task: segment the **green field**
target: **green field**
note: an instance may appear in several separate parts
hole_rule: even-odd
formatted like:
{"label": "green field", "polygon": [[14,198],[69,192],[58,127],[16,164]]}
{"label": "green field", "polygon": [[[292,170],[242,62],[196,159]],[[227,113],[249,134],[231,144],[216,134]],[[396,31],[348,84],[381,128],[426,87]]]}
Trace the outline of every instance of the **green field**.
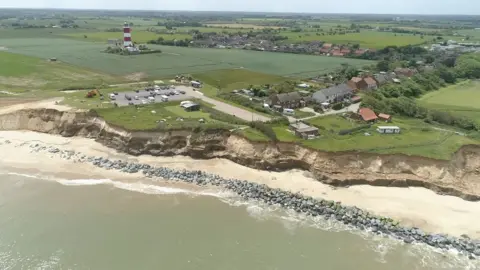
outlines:
{"label": "green field", "polygon": [[301,77],[316,74],[322,74],[339,67],[343,62],[359,67],[372,63],[371,61],[303,55],[286,54],[238,50],[229,50],[188,48],[165,46],[150,46],[163,50],[162,54],[126,56],[102,53],[107,45],[88,42],[64,39],[46,39],[37,38],[33,39],[0,39],[0,46],[7,47],[10,52],[45,58],[55,57],[63,62],[92,70],[115,75],[128,75],[134,73],[143,73],[142,79],[163,78],[178,74],[192,74],[221,69],[229,69],[244,68],[252,71],[266,73],[279,76]]}
{"label": "green field", "polygon": [[222,90],[227,91],[244,88],[251,84],[251,85],[255,85],[270,84],[282,82],[286,80],[284,77],[258,72],[253,72],[249,70],[245,69],[227,69],[225,70],[217,70],[209,71],[198,74],[194,74],[193,77],[200,80],[205,83],[216,87]]}
{"label": "green field", "polygon": [[463,116],[471,119],[480,124],[480,104],[478,101],[480,98],[480,81],[469,81],[464,81],[457,84],[446,87],[437,91],[428,93],[419,99],[420,104],[428,108],[449,112],[459,116]]}
{"label": "green field", "polygon": [[367,31],[363,31],[359,33],[349,33],[342,35],[337,34],[335,35],[316,35],[316,32],[283,32],[280,34],[289,37],[289,39],[283,42],[288,43],[302,41],[321,41],[336,44],[359,44],[363,48],[375,48],[380,49],[390,45],[402,46],[416,44],[420,44],[426,41],[418,35],[416,36],[408,34],[396,34],[387,32]]}
{"label": "green field", "polygon": [[0,51],[0,86],[11,92],[23,92],[29,90],[62,88],[69,87],[91,85],[99,85],[105,83],[122,81],[115,77],[87,70],[67,64],[59,62],[52,62],[44,58],[39,58],[16,54],[8,53],[4,51]]}
{"label": "green field", "polygon": [[[79,39],[86,41],[91,41],[107,43],[108,39],[116,39],[123,40],[123,32],[82,32],[78,33],[77,32],[73,33],[67,33],[63,36]],[[141,31],[132,32],[132,37],[134,37],[134,41],[140,43],[146,43],[151,40],[157,40],[160,36],[166,40],[175,40],[191,39],[191,35],[187,34],[157,34],[153,32]]]}

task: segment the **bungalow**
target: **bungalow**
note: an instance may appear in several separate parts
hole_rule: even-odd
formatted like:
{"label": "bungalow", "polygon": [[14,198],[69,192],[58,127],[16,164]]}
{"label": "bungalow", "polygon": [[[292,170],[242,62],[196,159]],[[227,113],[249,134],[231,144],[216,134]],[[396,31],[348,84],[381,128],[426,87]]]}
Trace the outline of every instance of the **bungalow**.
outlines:
{"label": "bungalow", "polygon": [[411,77],[417,73],[417,71],[416,69],[406,68],[396,68],[394,71],[397,76]]}
{"label": "bungalow", "polygon": [[345,55],[347,55],[351,53],[351,50],[347,48],[344,48],[339,51]]}
{"label": "bungalow", "polygon": [[392,118],[392,116],[387,114],[381,113],[378,116],[378,118],[386,122],[391,122]]}
{"label": "bungalow", "polygon": [[186,110],[184,111],[196,111],[200,110],[200,105],[196,103],[187,103],[180,106],[182,107]]}
{"label": "bungalow", "polygon": [[378,126],[377,130],[379,133],[386,134],[399,134],[401,130],[398,126]]}
{"label": "bungalow", "polygon": [[303,99],[299,93],[295,91],[296,92],[291,92],[287,93],[277,94],[270,96],[269,101],[269,105],[274,106],[276,105],[285,108],[295,109],[296,108],[302,107],[306,104],[303,100]]}
{"label": "bungalow", "polygon": [[315,103],[321,104],[326,102],[329,103],[334,103],[339,102],[345,99],[346,98],[348,98],[352,95],[353,91],[351,87],[344,83],[317,91],[312,95],[312,98]]}
{"label": "bungalow", "polygon": [[367,108],[360,108],[358,112],[358,113],[362,119],[366,122],[374,122],[378,118],[377,116],[371,109]]}
{"label": "bungalow", "polygon": [[307,125],[301,122],[295,122],[297,123],[292,123],[289,125],[289,129],[296,133],[295,134],[295,135],[300,137],[306,139],[317,136],[319,135],[319,131],[318,128]]}

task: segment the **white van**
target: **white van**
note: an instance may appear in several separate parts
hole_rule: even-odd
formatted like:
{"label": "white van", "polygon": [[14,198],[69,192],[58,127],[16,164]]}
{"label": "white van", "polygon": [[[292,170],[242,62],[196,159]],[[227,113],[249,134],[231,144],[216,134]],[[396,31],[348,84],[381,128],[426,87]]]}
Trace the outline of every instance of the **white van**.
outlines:
{"label": "white van", "polygon": [[150,103],[154,103],[155,101],[155,97],[150,96],[149,98],[148,96],[148,100]]}
{"label": "white van", "polygon": [[168,100],[168,96],[164,95],[161,95],[161,99],[163,102],[167,102],[169,99]]}
{"label": "white van", "polygon": [[115,100],[116,99],[116,95],[112,93],[109,95],[109,96],[111,100]]}
{"label": "white van", "polygon": [[285,114],[290,115],[294,115],[295,113],[295,111],[293,109],[285,108],[283,110],[284,115]]}

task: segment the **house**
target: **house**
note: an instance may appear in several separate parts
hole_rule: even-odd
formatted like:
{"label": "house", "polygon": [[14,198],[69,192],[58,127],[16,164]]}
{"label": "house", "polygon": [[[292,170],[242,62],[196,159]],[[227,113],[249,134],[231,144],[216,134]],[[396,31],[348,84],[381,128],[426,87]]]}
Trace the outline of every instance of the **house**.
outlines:
{"label": "house", "polygon": [[354,54],[357,56],[360,56],[366,53],[366,50],[362,49],[359,49],[355,50]]}
{"label": "house", "polygon": [[307,125],[302,122],[295,122],[297,123],[292,123],[289,125],[289,129],[295,132],[295,135],[305,139],[317,136],[319,135],[319,131],[318,128]]}
{"label": "house", "polygon": [[347,48],[344,48],[339,51],[345,55],[347,55],[351,53],[351,50]]}
{"label": "house", "polygon": [[396,68],[394,71],[396,75],[401,76],[407,77],[411,77],[417,73],[417,71],[416,69],[406,68]]}
{"label": "house", "polygon": [[285,108],[289,108],[293,109],[298,108],[304,106],[304,102],[302,98],[299,93],[295,91],[296,92],[292,92],[279,94],[272,95],[269,99],[270,103],[269,105],[273,105],[273,106],[277,105]]}
{"label": "house", "polygon": [[386,134],[398,134],[402,131],[401,130],[398,126],[378,126],[377,130],[379,133]]}
{"label": "house", "polygon": [[358,113],[365,122],[374,122],[378,118],[376,114],[371,109],[367,108],[360,108],[358,112]]}
{"label": "house", "polygon": [[332,57],[333,56],[343,57],[345,55],[339,50],[333,50],[331,53]]}
{"label": "house", "polygon": [[322,48],[327,49],[331,49],[332,48],[332,44],[328,43],[324,43],[326,44],[323,44]]}
{"label": "house", "polygon": [[392,81],[393,78],[388,74],[384,73],[379,73],[381,74],[375,74],[373,77],[376,82],[377,82],[377,86],[380,86],[388,83]]}
{"label": "house", "polygon": [[200,110],[200,105],[196,103],[186,103],[180,106],[186,110],[184,111],[196,111]]}
{"label": "house", "polygon": [[365,90],[372,90],[377,89],[377,82],[371,77],[366,77],[362,80],[365,82],[366,86]]}
{"label": "house", "polygon": [[312,96],[312,100],[316,103],[320,104],[325,103],[334,103],[342,101],[346,98],[348,98],[352,95],[353,91],[351,87],[350,87],[345,83],[316,91]]}
{"label": "house", "polygon": [[365,89],[367,86],[363,78],[359,77],[352,77],[347,83],[352,89],[357,90],[361,89]]}
{"label": "house", "polygon": [[386,122],[391,122],[392,118],[392,116],[387,114],[381,113],[378,116],[378,118]]}
{"label": "house", "polygon": [[330,49],[328,48],[322,48],[318,51],[320,51],[320,53],[326,54],[330,52]]}

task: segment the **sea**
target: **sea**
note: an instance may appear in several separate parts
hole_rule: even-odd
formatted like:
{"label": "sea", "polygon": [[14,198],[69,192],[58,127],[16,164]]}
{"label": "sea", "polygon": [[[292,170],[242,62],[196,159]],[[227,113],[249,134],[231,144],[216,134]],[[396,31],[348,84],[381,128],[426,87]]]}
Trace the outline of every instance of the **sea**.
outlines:
{"label": "sea", "polygon": [[142,269],[191,270],[298,270],[316,269],[331,270],[480,269],[480,263],[458,255],[454,251],[442,252],[420,244],[408,245],[384,236],[377,236],[350,228],[322,218],[313,219],[280,209],[267,207],[257,203],[241,201],[232,194],[220,191],[189,189],[164,185],[160,182],[118,181],[111,179],[63,179],[50,175],[33,175],[3,170],[0,163],[0,269],[61,269],[138,270]]}

